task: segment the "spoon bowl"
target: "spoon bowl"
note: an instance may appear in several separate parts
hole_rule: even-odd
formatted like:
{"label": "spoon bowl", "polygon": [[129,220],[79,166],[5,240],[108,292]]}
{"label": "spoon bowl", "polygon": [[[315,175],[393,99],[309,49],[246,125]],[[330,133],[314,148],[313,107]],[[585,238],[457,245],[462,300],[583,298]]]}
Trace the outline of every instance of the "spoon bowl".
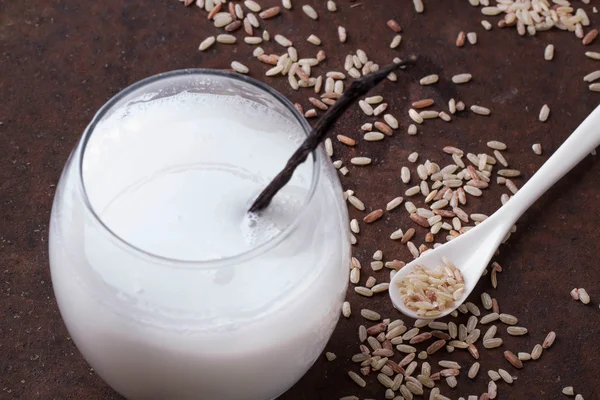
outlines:
{"label": "spoon bowl", "polygon": [[455,306],[444,310],[436,318],[440,318],[449,314],[465,301],[476,285],[485,268],[489,263],[496,250],[508,233],[512,225],[499,224],[495,222],[499,214],[497,213],[470,230],[438,248],[426,252],[398,271],[391,280],[389,291],[394,306],[404,314],[415,319],[433,319],[433,318],[420,316],[413,310],[407,307],[402,299],[399,288],[399,281],[414,270],[415,266],[421,266],[427,269],[434,269],[443,264],[442,257],[448,258],[463,274],[465,287],[461,298],[455,301]]}
{"label": "spoon bowl", "polygon": [[600,106],[598,106],[581,124],[552,156],[506,204],[479,225],[438,248],[428,251],[398,271],[390,282],[389,294],[395,307],[404,314],[412,318],[433,319],[435,317],[424,317],[406,306],[399,289],[400,280],[414,270],[418,264],[426,269],[432,269],[442,265],[442,257],[447,258],[460,270],[464,278],[464,289],[460,299],[456,300],[452,306],[445,309],[435,319],[449,314],[465,301],[476,285],[497,249],[520,216],[547,190],[600,144]]}

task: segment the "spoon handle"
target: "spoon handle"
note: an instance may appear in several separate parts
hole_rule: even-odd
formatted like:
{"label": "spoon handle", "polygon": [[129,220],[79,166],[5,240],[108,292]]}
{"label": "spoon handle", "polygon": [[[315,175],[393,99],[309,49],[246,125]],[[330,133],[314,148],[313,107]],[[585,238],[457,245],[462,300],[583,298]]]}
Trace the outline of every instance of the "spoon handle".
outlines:
{"label": "spoon handle", "polygon": [[512,226],[518,219],[535,201],[593,150],[600,145],[600,106],[598,106],[579,126],[517,193],[508,202],[497,214],[497,218],[504,221],[507,226]]}

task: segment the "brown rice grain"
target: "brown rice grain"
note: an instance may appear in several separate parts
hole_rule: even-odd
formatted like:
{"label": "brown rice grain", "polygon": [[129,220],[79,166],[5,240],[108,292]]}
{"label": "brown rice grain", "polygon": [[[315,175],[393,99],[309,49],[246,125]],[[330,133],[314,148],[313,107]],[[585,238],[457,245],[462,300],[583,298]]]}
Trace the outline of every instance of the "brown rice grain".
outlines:
{"label": "brown rice grain", "polygon": [[595,40],[599,33],[597,29],[592,29],[583,37],[582,41],[583,45],[588,45],[592,43]]}
{"label": "brown rice grain", "polygon": [[393,131],[392,128],[383,122],[379,121],[377,121],[374,123],[374,127],[383,133],[388,136],[392,136],[393,135]]}
{"label": "brown rice grain", "polygon": [[456,46],[459,47],[463,47],[465,43],[466,39],[466,35],[464,31],[460,31],[457,37],[456,42]]}
{"label": "brown rice grain", "polygon": [[412,107],[416,109],[420,109],[428,107],[434,104],[434,100],[432,99],[422,99],[412,103]]}
{"label": "brown rice grain", "polygon": [[395,32],[398,33],[402,31],[401,27],[400,26],[395,20],[391,19],[387,21],[387,26]]}
{"label": "brown rice grain", "polygon": [[259,17],[263,19],[269,19],[274,17],[280,14],[281,10],[282,9],[278,6],[274,6],[267,9],[259,13]]}
{"label": "brown rice grain", "polygon": [[366,223],[371,223],[379,219],[383,215],[383,211],[382,209],[378,209],[371,212],[364,217],[363,220]]}
{"label": "brown rice grain", "polygon": [[500,311],[498,303],[496,299],[494,298],[492,298],[492,311],[496,313],[500,313]]}
{"label": "brown rice grain", "polygon": [[442,348],[446,345],[446,340],[441,339],[431,344],[426,350],[429,355],[433,354]]}
{"label": "brown rice grain", "polygon": [[521,360],[513,353],[510,351],[504,351],[504,356],[507,361],[514,367],[519,369],[523,368],[523,364]]}

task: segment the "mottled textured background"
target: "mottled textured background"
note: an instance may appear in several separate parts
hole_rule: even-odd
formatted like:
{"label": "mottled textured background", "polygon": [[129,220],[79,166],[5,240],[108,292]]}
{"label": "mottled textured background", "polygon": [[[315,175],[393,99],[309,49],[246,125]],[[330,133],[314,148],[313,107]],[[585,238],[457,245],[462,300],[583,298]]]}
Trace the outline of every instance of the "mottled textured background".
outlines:
{"label": "mottled textured background", "polygon": [[[0,397],[4,399],[120,399],[92,371],[69,338],[58,311],[51,287],[47,247],[48,223],[54,189],[65,160],[95,111],[116,92],[147,76],[170,70],[191,67],[227,68],[234,58],[250,66],[252,76],[263,80],[266,67],[251,57],[252,47],[242,42],[235,46],[218,45],[203,54],[196,50],[201,40],[217,31],[199,9],[171,0],[81,2],[73,0],[0,1],[0,170]],[[426,13],[417,16],[410,1],[338,0],[338,12],[332,15],[325,10],[325,1],[305,0],[322,14],[318,22],[304,16],[297,1],[293,12],[286,12],[265,24],[272,35],[279,32],[293,40],[301,56],[312,56],[317,50],[304,39],[313,32],[323,39],[327,60],[318,71],[341,70],[344,56],[360,47],[380,64],[412,52],[427,55],[431,60],[417,72],[421,75],[436,72],[443,77],[437,89],[420,87],[413,77],[402,77],[397,83],[385,82],[376,92],[383,95],[402,125],[395,136],[379,143],[360,142],[354,150],[335,145],[335,157],[347,161],[354,154],[373,157],[373,167],[353,169],[342,181],[344,188],[353,188],[369,209],[380,208],[407,188],[399,181],[399,171],[410,151],[418,151],[422,158],[445,163],[450,159],[440,151],[444,145],[454,145],[475,153],[486,151],[485,141],[496,138],[510,145],[506,154],[511,166],[522,170],[525,176],[516,180],[520,186],[547,158],[599,102],[600,94],[589,92],[581,77],[600,66],[600,62],[585,58],[583,45],[571,34],[554,30],[534,37],[519,37],[514,29],[483,31],[480,12],[465,1],[426,0]],[[476,300],[484,289],[498,299],[502,311],[516,314],[531,333],[515,339],[500,329],[507,350],[530,351],[551,329],[557,332],[556,344],[538,362],[528,362],[513,386],[500,384],[500,399],[558,399],[563,386],[572,385],[588,399],[600,399],[598,338],[600,334],[600,270],[596,264],[600,254],[597,231],[600,172],[596,157],[590,156],[555,186],[519,221],[519,228],[497,260],[505,267],[495,291],[484,278],[473,295]],[[347,394],[383,399],[383,388],[376,382],[361,390],[346,376],[351,355],[357,352],[358,309],[365,306],[397,318],[385,294],[366,300],[349,293],[354,315],[341,321],[327,348],[339,356],[333,363],[320,359],[311,370],[283,399],[335,399]],[[457,96],[468,104],[481,104],[493,109],[490,118],[463,113],[450,122],[428,121],[417,136],[407,136],[409,101],[425,97],[435,98],[438,108],[445,108],[452,74],[472,72],[474,80],[457,88]],[[407,248],[387,238],[398,227],[408,228],[408,217],[400,208],[372,225],[363,227],[354,251],[365,267],[364,282],[371,254],[380,247],[387,258],[410,259]],[[474,383],[461,376],[458,389],[443,391],[453,397],[481,392],[487,384],[486,369],[510,368],[498,350],[482,351],[482,372]],[[359,139],[359,125],[369,120],[355,107],[334,130]],[[482,199],[470,201],[469,211],[493,212],[504,189],[495,185]],[[311,90],[293,92],[282,77],[267,82],[306,108]],[[384,23],[392,16],[403,26],[403,42],[397,51],[387,48],[393,34]],[[458,49],[453,43],[459,30],[479,32],[479,44]],[[587,287],[593,302],[588,306],[572,301],[568,294],[572,287]],[[540,123],[536,117],[544,102],[552,109],[548,123]],[[543,51],[548,42],[557,46],[553,62],[543,61]],[[341,45],[335,37],[337,24],[348,29],[348,42]],[[530,145],[542,142],[544,156],[534,156]],[[451,358],[470,362],[468,354],[456,351]],[[282,51],[273,41],[263,46],[267,51]],[[387,270],[372,274],[382,281],[388,278]],[[588,48],[600,52],[600,40]],[[264,6],[279,3],[273,0],[261,0]],[[360,219],[363,215],[351,209],[351,215]]]}

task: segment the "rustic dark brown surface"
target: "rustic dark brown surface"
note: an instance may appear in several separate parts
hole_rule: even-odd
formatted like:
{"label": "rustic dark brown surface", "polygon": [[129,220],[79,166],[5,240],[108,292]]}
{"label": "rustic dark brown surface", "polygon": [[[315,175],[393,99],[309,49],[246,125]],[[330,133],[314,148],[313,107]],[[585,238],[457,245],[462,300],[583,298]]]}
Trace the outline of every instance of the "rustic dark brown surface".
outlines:
{"label": "rustic dark brown surface", "polygon": [[[186,9],[176,0],[82,2],[71,0],[0,1],[0,88],[4,98],[0,105],[0,288],[0,399],[120,399],[90,369],[68,337],[52,294],[47,255],[48,222],[54,188],[65,160],[95,111],[110,97],[128,85],[155,73],[189,67],[227,68],[233,58],[246,63],[260,80],[266,68],[251,57],[252,46],[241,43],[236,46],[217,45],[204,54],[196,50],[200,40],[216,31],[196,7]],[[600,95],[588,92],[581,76],[600,67],[600,63],[585,58],[583,45],[571,34],[554,31],[523,39],[513,29],[483,31],[480,13],[464,1],[426,1],[426,13],[416,16],[409,1],[368,1],[353,9],[347,0],[338,0],[338,13],[328,14],[322,1],[308,1],[322,14],[318,22],[309,20],[298,7],[268,22],[270,34],[281,33],[293,40],[303,56],[317,51],[304,40],[312,32],[322,38],[328,59],[320,71],[340,70],[346,53],[361,48],[380,64],[415,51],[431,58],[421,73],[437,72],[443,77],[438,89],[420,87],[413,79],[401,78],[398,83],[385,82],[380,91],[402,124],[395,136],[380,143],[360,143],[353,151],[336,145],[336,157],[347,162],[352,154],[372,156],[374,166],[354,169],[342,180],[344,188],[353,188],[370,209],[380,208],[407,188],[399,180],[399,170],[412,150],[441,164],[449,159],[439,151],[443,145],[454,145],[476,153],[484,151],[486,140],[497,139],[509,143],[508,162],[529,177],[599,102]],[[559,339],[537,362],[528,362],[514,385],[499,384],[500,399],[559,399],[562,386],[572,385],[588,399],[600,399],[599,334],[600,269],[595,265],[600,254],[597,238],[600,168],[595,157],[589,157],[538,202],[519,223],[519,230],[502,249],[498,260],[504,267],[497,291],[492,289],[487,278],[482,280],[473,299],[485,290],[498,299],[502,311],[516,314],[531,333],[516,339],[499,330],[507,349],[529,351],[554,328]],[[335,399],[347,394],[383,399],[383,389],[376,382],[361,390],[348,379],[349,357],[357,351],[358,310],[364,305],[396,318],[385,294],[365,301],[350,293],[354,316],[341,320],[327,349],[339,355],[333,363],[320,359],[311,370],[283,399]],[[458,96],[469,104],[482,104],[494,110],[489,118],[463,113],[449,124],[438,120],[423,124],[417,137],[406,136],[408,100],[431,96],[444,109],[452,74],[469,71],[475,76],[473,82],[456,88]],[[387,258],[410,259],[406,248],[386,238],[393,229],[409,226],[405,213],[397,209],[370,226],[364,226],[354,253],[363,261],[365,280],[371,254],[380,247]],[[503,367],[513,372],[498,350],[481,352],[482,371],[474,384],[461,377],[459,389],[443,391],[455,398],[481,392],[487,384],[486,369]],[[358,125],[369,120],[356,107],[335,130],[359,139]],[[485,200],[472,200],[470,211],[491,212],[498,204],[502,187],[485,192]],[[398,51],[387,48],[393,34],[384,24],[392,16],[404,27],[404,40]],[[277,89],[306,106],[310,90],[293,92],[283,78],[267,80]],[[479,32],[479,44],[458,49],[453,44],[459,29]],[[568,293],[572,287],[586,287],[593,298],[589,306],[571,300]],[[348,28],[348,43],[341,45],[335,39],[335,27],[340,23]],[[547,102],[553,112],[545,125],[537,121],[538,110]],[[543,48],[550,42],[557,46],[554,62],[543,61]],[[541,141],[545,155],[534,156],[530,145]],[[451,358],[470,362],[468,355],[457,350]],[[388,278],[388,270],[373,274],[381,281]],[[263,45],[266,50],[282,50],[272,43]],[[600,41],[588,48],[599,51]],[[352,217],[363,217],[352,209]]]}

